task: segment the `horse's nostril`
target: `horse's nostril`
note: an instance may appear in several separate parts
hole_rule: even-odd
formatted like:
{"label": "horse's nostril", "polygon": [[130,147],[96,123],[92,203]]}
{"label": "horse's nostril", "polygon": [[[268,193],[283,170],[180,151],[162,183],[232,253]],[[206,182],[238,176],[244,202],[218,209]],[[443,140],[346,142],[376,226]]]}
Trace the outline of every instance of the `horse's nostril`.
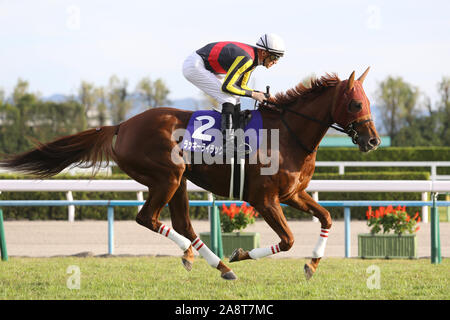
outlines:
{"label": "horse's nostril", "polygon": [[368,143],[369,143],[370,146],[374,147],[379,145],[380,144],[380,140],[377,138],[371,138]]}

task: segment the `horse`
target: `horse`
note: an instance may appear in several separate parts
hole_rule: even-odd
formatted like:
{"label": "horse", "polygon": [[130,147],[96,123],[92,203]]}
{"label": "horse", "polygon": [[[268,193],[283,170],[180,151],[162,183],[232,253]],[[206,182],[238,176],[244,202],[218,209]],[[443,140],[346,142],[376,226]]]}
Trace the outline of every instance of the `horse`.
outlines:
{"label": "horse", "polygon": [[[233,280],[238,278],[229,266],[212,252],[200,239],[193,229],[189,215],[189,201],[186,187],[187,180],[219,196],[228,196],[231,166],[225,163],[195,164],[186,162],[185,154],[173,134],[175,130],[186,128],[193,111],[162,107],[145,111],[119,124],[94,128],[59,138],[47,143],[37,143],[34,149],[20,154],[7,156],[0,161],[0,167],[23,172],[42,178],[56,175],[69,166],[83,165],[98,168],[99,162],[112,160],[131,178],[148,187],[148,197],[136,217],[137,223],[174,241],[183,252],[181,259],[183,267],[189,271],[193,268],[195,248],[208,264],[219,271],[222,279]],[[282,211],[281,203],[308,213],[318,218],[321,225],[321,232],[310,261],[303,266],[306,279],[310,279],[316,271],[325,251],[326,241],[332,226],[330,213],[316,202],[305,190],[314,173],[316,155],[319,144],[330,126],[348,134],[362,153],[377,149],[380,140],[371,116],[370,103],[362,86],[370,67],[355,81],[355,70],[348,79],[341,81],[336,74],[330,74],[311,80],[311,85],[307,87],[300,83],[289,91],[276,93],[267,103],[259,106],[264,130],[278,130],[279,138],[276,151],[273,142],[267,144],[267,153],[278,155],[279,167],[275,173],[262,175],[260,170],[266,166],[259,158],[254,164],[246,163],[245,188],[242,199],[253,206],[280,238],[280,242],[265,248],[257,248],[247,251],[237,248],[229,258],[230,263],[250,259],[257,259],[287,251],[293,246],[294,236]],[[166,226],[159,220],[160,212],[167,203],[169,207],[172,226]],[[258,149],[254,157],[259,156],[263,150]]]}

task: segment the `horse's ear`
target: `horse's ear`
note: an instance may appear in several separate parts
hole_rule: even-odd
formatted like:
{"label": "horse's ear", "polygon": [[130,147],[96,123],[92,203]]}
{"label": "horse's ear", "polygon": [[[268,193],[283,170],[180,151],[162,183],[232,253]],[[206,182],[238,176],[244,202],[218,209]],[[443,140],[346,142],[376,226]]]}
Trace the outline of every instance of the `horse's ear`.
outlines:
{"label": "horse's ear", "polygon": [[354,85],[355,71],[353,71],[348,80],[347,85],[347,90],[351,90],[352,89]]}
{"label": "horse's ear", "polygon": [[358,81],[362,82],[360,83],[362,84],[365,78],[369,71],[370,67],[370,65],[365,71],[358,79]]}

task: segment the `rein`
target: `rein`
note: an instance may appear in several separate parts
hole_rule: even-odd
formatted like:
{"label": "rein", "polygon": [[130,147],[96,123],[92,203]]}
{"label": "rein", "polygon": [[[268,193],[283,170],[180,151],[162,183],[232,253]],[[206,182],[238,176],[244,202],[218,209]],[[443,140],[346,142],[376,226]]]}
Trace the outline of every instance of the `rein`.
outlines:
{"label": "rein", "polygon": [[[323,121],[315,118],[296,111],[291,109],[285,105],[281,105],[270,102],[271,103],[266,102],[260,105],[261,106],[266,107],[267,110],[279,112],[281,115],[281,120],[284,125],[290,134],[294,139],[299,146],[310,154],[316,152],[318,149],[311,149],[305,146],[295,134],[289,126],[285,120],[284,115],[288,112],[292,113],[296,115],[317,123],[324,127],[328,128],[331,127],[336,130],[342,132],[346,134],[351,138],[353,143],[356,144],[357,142],[358,134],[356,130],[357,126],[361,125],[367,122],[373,121],[371,118],[358,122],[355,121],[349,124],[346,128],[342,128],[342,127],[335,123],[326,123]],[[269,104],[274,106],[274,108],[270,107],[269,108]]]}

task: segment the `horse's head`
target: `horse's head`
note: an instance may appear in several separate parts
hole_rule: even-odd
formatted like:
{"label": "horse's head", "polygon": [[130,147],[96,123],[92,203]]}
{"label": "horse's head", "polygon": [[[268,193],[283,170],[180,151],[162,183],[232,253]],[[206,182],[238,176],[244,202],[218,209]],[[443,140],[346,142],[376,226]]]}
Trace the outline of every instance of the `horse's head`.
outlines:
{"label": "horse's head", "polygon": [[348,80],[342,81],[339,85],[337,89],[338,90],[333,107],[333,120],[344,129],[344,130],[352,139],[353,143],[358,144],[360,151],[367,152],[376,149],[381,142],[371,116],[370,103],[366,95],[362,86],[364,80],[370,67],[355,81],[355,72],[352,73]]}

